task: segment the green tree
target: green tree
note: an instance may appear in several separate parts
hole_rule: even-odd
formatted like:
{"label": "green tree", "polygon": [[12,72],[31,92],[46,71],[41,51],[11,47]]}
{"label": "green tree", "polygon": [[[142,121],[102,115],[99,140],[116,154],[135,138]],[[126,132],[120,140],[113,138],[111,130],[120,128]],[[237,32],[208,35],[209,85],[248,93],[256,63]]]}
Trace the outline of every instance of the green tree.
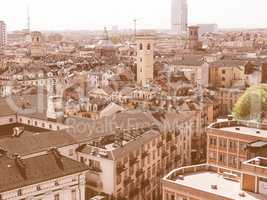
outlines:
{"label": "green tree", "polygon": [[267,84],[258,84],[260,85],[253,86],[247,89],[244,94],[240,97],[234,107],[233,111],[233,115],[236,119],[253,120],[260,120],[262,114],[266,112],[267,110]]}

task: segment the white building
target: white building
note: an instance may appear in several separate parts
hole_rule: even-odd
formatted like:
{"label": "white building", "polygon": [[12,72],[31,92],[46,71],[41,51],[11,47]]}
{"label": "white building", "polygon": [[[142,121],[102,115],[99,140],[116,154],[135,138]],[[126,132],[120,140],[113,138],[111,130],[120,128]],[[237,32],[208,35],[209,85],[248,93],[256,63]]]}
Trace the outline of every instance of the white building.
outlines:
{"label": "white building", "polygon": [[15,200],[24,199],[35,199],[58,200],[85,200],[85,175],[88,169],[86,165],[62,156],[55,149],[41,155],[27,158],[20,158],[19,156],[9,155],[7,152],[1,151],[0,158],[0,173],[1,177],[0,182],[0,200],[6,200],[11,199]]}
{"label": "white building", "polygon": [[6,44],[7,39],[6,38],[6,25],[4,21],[0,21],[0,48],[3,48]]}
{"label": "white building", "polygon": [[171,9],[171,29],[172,33],[180,35],[186,35],[187,30],[188,18],[188,11],[187,0],[172,0]]}

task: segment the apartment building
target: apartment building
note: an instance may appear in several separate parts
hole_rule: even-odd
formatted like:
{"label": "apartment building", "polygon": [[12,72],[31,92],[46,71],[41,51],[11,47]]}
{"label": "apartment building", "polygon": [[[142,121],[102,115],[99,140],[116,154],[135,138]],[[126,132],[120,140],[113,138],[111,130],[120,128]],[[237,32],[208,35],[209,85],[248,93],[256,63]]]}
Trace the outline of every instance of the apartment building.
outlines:
{"label": "apartment building", "polygon": [[[96,128],[90,125],[95,130],[102,130],[106,131],[110,130],[109,134],[98,137],[77,149],[78,160],[88,165],[90,170],[86,178],[87,184],[87,193],[92,197],[104,193],[108,198],[123,199],[140,199],[144,198],[153,200],[161,197],[160,190],[160,178],[169,171],[180,166],[191,164],[191,157],[192,147],[191,142],[196,126],[194,116],[195,113],[190,113],[183,115],[177,113],[155,114],[150,116],[143,113],[127,115],[122,113],[115,115],[114,121],[102,119],[98,120]],[[119,126],[108,129],[102,128],[110,126],[105,125],[105,121]],[[130,118],[130,127],[128,122]]]}
{"label": "apartment building", "polygon": [[222,122],[219,122],[212,124],[208,127],[207,136],[207,160],[208,164],[212,164],[231,169],[240,169],[243,162],[251,158],[258,156],[263,156],[265,149],[265,144],[267,141],[267,136],[266,125],[244,121],[226,121]]}
{"label": "apartment building", "polygon": [[172,171],[162,179],[163,200],[234,200],[240,199],[245,200],[262,200],[266,199],[267,192],[266,191],[267,180],[266,165],[266,159],[262,158],[258,158],[242,163],[243,171],[234,171],[211,164],[206,164],[184,167]]}
{"label": "apartment building", "polygon": [[234,106],[243,93],[244,95],[245,87],[238,87],[236,88],[220,88],[216,91],[217,97],[218,98],[216,98],[219,103],[219,110],[221,115],[230,115],[233,110]]}
{"label": "apartment building", "polygon": [[22,158],[17,155],[12,154],[0,148],[0,177],[1,175],[0,184],[0,199],[5,200],[14,199],[12,200],[31,199],[63,200],[85,200],[85,175],[88,170],[88,166],[60,155],[56,149],[52,149],[38,156]]}
{"label": "apartment building", "polygon": [[239,85],[244,85],[245,75],[245,67],[246,62],[241,60],[237,60],[226,59],[222,60],[216,61],[210,64],[209,73],[209,78],[210,86],[211,86],[219,88],[228,88],[233,87]]}

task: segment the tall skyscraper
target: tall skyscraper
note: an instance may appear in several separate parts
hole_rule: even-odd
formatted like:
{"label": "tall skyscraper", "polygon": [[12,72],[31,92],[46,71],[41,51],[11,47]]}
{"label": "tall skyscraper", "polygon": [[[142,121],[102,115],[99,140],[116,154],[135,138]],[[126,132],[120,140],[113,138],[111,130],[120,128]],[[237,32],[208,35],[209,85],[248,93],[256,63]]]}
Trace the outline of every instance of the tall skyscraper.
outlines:
{"label": "tall skyscraper", "polygon": [[187,32],[188,16],[188,11],[187,0],[172,0],[171,11],[171,30],[173,34],[183,35],[185,36]]}
{"label": "tall skyscraper", "polygon": [[7,41],[6,36],[6,25],[4,21],[0,21],[0,48],[3,48],[6,44]]}

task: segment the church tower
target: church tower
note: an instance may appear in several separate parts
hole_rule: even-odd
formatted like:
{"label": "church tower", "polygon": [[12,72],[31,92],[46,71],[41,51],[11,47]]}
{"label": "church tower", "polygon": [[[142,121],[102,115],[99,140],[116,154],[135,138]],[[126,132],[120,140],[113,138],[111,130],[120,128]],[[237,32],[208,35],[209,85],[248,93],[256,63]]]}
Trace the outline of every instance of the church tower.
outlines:
{"label": "church tower", "polygon": [[153,81],[153,75],[154,71],[153,67],[154,63],[154,36],[145,34],[143,35],[138,35],[136,36],[137,50],[137,83],[143,86],[152,81]]}
{"label": "church tower", "polygon": [[64,116],[63,95],[63,92],[60,90],[63,88],[59,88],[61,84],[59,83],[55,77],[50,77],[48,78],[47,89],[47,118],[52,121],[56,121]]}
{"label": "church tower", "polygon": [[41,32],[35,31],[31,33],[31,56],[36,59],[38,59],[44,56],[45,54],[44,44],[44,40]]}

